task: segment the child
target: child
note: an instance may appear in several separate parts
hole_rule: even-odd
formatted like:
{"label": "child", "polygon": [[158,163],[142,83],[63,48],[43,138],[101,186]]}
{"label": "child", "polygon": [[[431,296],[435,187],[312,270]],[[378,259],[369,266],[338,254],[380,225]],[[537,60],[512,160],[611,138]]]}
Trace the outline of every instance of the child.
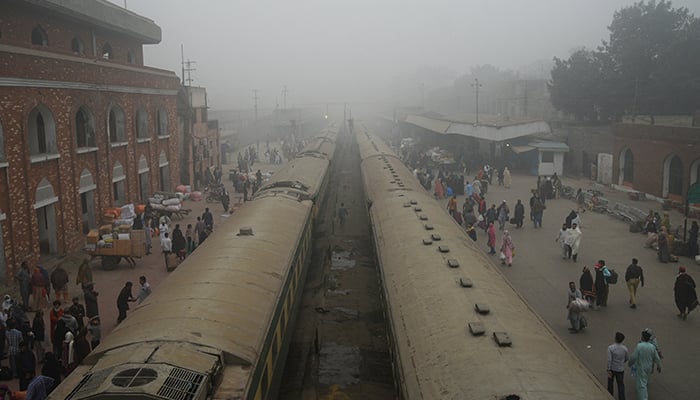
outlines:
{"label": "child", "polygon": [[95,316],[90,319],[89,324],[87,328],[91,335],[91,348],[94,350],[100,343],[101,335],[100,324],[100,320],[99,316]]}

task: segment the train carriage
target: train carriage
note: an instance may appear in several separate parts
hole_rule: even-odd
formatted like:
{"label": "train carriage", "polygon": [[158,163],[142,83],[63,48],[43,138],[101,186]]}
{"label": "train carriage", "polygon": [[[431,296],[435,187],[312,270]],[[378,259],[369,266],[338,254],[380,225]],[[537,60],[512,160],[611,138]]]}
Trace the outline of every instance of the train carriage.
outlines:
{"label": "train carriage", "polygon": [[443,208],[422,188],[409,170],[372,135],[364,131],[357,133],[362,162],[362,171],[385,300],[394,370],[399,399],[610,399],[610,395],[580,361],[559,339],[504,278],[492,261],[466,235]]}
{"label": "train carriage", "polygon": [[191,255],[139,306],[73,371],[51,395],[49,399],[166,399],[170,400],[237,399],[261,400],[275,397],[292,334],[294,318],[299,305],[311,250],[311,240],[314,218],[327,177],[330,154],[322,168],[312,169],[300,159],[297,166],[287,165],[280,174],[290,181],[307,182],[306,188],[277,191],[274,186],[260,190],[256,198],[239,209],[226,221]]}

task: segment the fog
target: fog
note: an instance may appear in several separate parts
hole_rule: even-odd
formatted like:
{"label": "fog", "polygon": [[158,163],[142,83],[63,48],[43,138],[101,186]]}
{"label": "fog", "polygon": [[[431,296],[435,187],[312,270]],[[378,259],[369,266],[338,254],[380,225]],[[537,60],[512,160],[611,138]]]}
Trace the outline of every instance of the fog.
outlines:
{"label": "fog", "polygon": [[[422,92],[452,85],[455,78],[469,72],[470,67],[486,64],[518,72],[525,77],[548,78],[552,57],[567,57],[573,49],[581,47],[594,48],[609,36],[607,28],[615,11],[633,2],[620,0],[498,0],[492,1],[452,0],[299,0],[293,1],[241,0],[113,0],[119,5],[155,21],[162,29],[162,43],[143,47],[147,65],[174,71],[181,75],[180,45],[184,45],[185,58],[196,61],[192,74],[193,84],[207,88],[211,107],[216,109],[253,108],[253,89],[257,89],[261,108],[284,107],[283,86],[287,86],[287,107],[315,105],[333,102],[377,103],[399,105],[419,105]],[[673,1],[674,7],[685,6],[698,16],[700,10],[698,0]]]}

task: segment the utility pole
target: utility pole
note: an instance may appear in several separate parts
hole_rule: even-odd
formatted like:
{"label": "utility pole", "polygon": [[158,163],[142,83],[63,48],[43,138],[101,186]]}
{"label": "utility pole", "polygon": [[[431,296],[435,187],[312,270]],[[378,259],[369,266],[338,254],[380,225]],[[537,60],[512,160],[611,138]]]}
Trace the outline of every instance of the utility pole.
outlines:
{"label": "utility pole", "polygon": [[253,89],[254,97],[253,95],[254,104],[254,108],[255,122],[257,126],[258,114],[258,100],[259,98],[257,94],[258,94],[258,90],[257,89]]}
{"label": "utility pole", "polygon": [[257,144],[256,149],[259,154],[259,145],[258,118],[258,98],[259,100],[258,94],[257,96],[258,91],[257,89],[253,89],[254,96],[253,97],[254,102],[255,128],[255,132],[256,142]]}
{"label": "utility pole", "polygon": [[478,109],[479,105],[479,88],[483,86],[479,83],[478,78],[475,78],[473,83],[470,85],[475,88],[476,104],[476,120],[475,124],[479,124],[479,113]]}
{"label": "utility pole", "polygon": [[[188,59],[185,61],[183,61],[183,84],[186,86],[191,86],[193,80],[191,77],[191,72],[196,71],[196,70],[197,69],[192,66],[196,64],[196,61],[192,61]],[[187,77],[185,79],[185,73]]]}
{"label": "utility pole", "polygon": [[288,90],[286,85],[285,84],[282,91],[283,99],[283,108],[286,109],[286,102]]}

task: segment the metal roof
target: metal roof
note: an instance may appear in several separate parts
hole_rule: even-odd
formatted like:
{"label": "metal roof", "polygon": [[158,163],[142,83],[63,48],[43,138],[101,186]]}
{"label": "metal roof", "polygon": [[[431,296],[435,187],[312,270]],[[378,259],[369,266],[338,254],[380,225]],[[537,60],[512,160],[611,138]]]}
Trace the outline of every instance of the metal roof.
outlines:
{"label": "metal roof", "polygon": [[490,122],[486,124],[479,124],[456,121],[437,119],[414,115],[409,115],[404,122],[441,134],[451,134],[460,135],[498,142],[541,133],[547,133],[551,132],[551,128],[547,122],[539,120]]}
{"label": "metal roof", "polygon": [[562,142],[546,141],[542,141],[536,142],[529,143],[529,145],[540,150],[547,150],[559,152],[569,152],[570,148],[566,144]]}

